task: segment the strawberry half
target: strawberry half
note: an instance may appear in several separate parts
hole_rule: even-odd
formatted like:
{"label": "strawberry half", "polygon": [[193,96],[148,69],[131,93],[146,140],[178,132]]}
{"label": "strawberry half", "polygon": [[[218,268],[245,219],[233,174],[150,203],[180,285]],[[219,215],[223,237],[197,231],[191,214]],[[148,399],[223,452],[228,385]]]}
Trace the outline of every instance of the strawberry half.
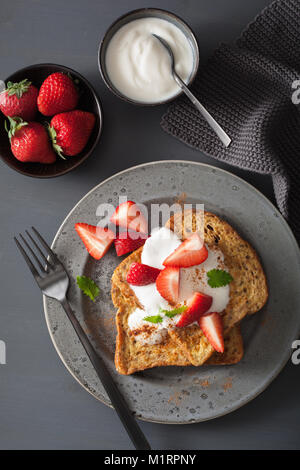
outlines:
{"label": "strawberry half", "polygon": [[130,232],[126,232],[126,236],[123,232],[116,237],[114,242],[117,255],[121,256],[127,253],[134,251],[145,243],[147,237],[145,235],[144,237],[140,236],[139,237],[135,239],[131,237]]}
{"label": "strawberry half", "polygon": [[137,204],[132,201],[127,201],[120,204],[116,209],[110,220],[113,223],[118,226],[124,227],[138,232],[148,233],[148,225],[147,221],[143,215],[140,211]]}
{"label": "strawberry half", "polygon": [[201,316],[198,323],[204,334],[214,349],[218,352],[223,353],[224,351],[223,325],[222,318],[218,312],[214,312],[207,315]]}
{"label": "strawberry half", "polygon": [[163,298],[167,300],[170,304],[174,305],[177,303],[179,294],[179,268],[172,267],[168,267],[162,270],[156,280],[156,286],[158,291]]}
{"label": "strawberry half", "polygon": [[83,242],[87,250],[91,256],[98,260],[104,256],[113,242],[114,238],[114,233],[110,229],[94,226],[84,223],[76,223],[75,228],[79,236]]}
{"label": "strawberry half", "polygon": [[140,286],[147,285],[155,282],[157,278],[160,273],[160,270],[156,268],[140,263],[132,263],[129,270],[127,274],[127,278],[126,278],[128,283],[133,285]]}
{"label": "strawberry half", "polygon": [[206,260],[208,256],[208,251],[203,241],[200,237],[198,233],[194,233],[193,235],[184,241],[182,243],[179,247],[164,260],[163,265],[167,267],[169,266],[178,267],[188,267],[200,264]]}
{"label": "strawberry half", "polygon": [[189,308],[184,312],[182,314],[176,325],[178,327],[184,327],[189,325],[196,321],[198,321],[201,315],[208,311],[212,304],[212,297],[208,295],[198,292],[196,292],[191,299],[187,304]]}

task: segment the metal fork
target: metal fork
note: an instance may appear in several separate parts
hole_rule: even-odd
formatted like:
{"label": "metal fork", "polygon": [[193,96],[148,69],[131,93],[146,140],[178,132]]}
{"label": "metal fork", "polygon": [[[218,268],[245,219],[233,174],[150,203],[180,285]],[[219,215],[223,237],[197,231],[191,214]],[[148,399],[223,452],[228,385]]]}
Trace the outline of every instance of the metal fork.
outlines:
{"label": "metal fork", "polygon": [[14,239],[32,274],[43,294],[59,301],[64,309],[96,371],[121,421],[136,449],[141,450],[150,450],[151,448],[142,431],[136,422],[123,397],[114,382],[103,360],[96,352],[73,312],[66,297],[69,285],[69,277],[63,265],[44,239],[34,227],[31,227],[37,241],[33,237],[27,230],[25,231],[28,238],[28,242],[23,235],[19,233],[20,242],[15,236]]}

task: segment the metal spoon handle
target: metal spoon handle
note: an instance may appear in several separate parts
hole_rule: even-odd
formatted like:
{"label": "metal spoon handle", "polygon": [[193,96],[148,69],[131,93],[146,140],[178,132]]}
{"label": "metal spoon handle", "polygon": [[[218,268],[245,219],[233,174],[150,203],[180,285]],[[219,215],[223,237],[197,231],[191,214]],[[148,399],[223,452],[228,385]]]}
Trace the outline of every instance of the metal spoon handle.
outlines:
{"label": "metal spoon handle", "polygon": [[205,108],[197,99],[193,94],[187,87],[180,77],[173,71],[174,78],[177,83],[204,118],[217,135],[226,148],[230,145],[231,141],[230,137],[226,133]]}

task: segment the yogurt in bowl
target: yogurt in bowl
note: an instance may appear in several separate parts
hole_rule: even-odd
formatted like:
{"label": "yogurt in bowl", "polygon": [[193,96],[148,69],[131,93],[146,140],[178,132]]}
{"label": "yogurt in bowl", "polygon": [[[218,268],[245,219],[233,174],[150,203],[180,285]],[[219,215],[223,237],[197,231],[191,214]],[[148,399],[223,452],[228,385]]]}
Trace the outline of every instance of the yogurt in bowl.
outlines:
{"label": "yogurt in bowl", "polygon": [[187,82],[193,70],[193,54],[191,46],[187,38],[179,28],[170,22],[164,19],[149,17],[132,21],[120,28],[111,39],[106,51],[106,69],[109,77],[114,86],[123,94],[133,100],[144,102],[158,102],[168,100],[179,92],[179,87],[171,75],[170,59],[165,49],[152,34],[156,34],[166,39],[172,48],[175,58],[176,70],[182,79]]}
{"label": "yogurt in bowl", "polygon": [[128,101],[138,104],[154,105],[169,101],[180,94],[181,90],[172,77],[170,59],[166,50],[153,34],[159,35],[169,43],[174,53],[177,72],[186,84],[190,83],[195,76],[198,66],[198,48],[196,40],[188,26],[172,14],[159,9],[142,9],[127,14],[111,26],[100,46],[99,63],[103,79],[109,88],[120,97]]}

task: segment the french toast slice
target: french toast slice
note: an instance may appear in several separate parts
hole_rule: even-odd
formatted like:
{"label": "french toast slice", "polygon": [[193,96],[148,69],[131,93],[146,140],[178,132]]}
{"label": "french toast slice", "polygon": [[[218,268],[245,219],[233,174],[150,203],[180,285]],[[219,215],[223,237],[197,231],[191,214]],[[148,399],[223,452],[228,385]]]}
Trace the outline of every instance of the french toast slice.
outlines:
{"label": "french toast slice", "polygon": [[[115,306],[118,310],[116,323],[118,332],[115,356],[115,360],[116,368],[119,373],[126,375],[149,368],[160,366],[183,366],[192,365],[185,355],[183,350],[179,348],[169,335],[164,342],[159,345],[142,345],[132,339],[128,333],[128,328],[127,323],[128,315],[137,307],[132,305],[128,298],[123,297],[120,288],[112,281],[112,299]],[[223,354],[215,352],[204,365],[229,365],[237,363],[242,359],[244,351],[242,337],[239,326],[234,326],[225,339],[225,350]]]}
{"label": "french toast slice", "polygon": [[[234,325],[238,324],[248,314],[255,313],[263,307],[268,297],[268,289],[265,274],[255,250],[225,221],[214,214],[207,212],[197,212],[193,210],[188,210],[173,215],[166,224],[168,228],[178,234],[183,240],[189,237],[192,231],[199,230],[203,234],[205,243],[210,247],[217,246],[223,252],[225,264],[233,279],[230,285],[230,297],[229,302],[223,314],[224,334],[225,338]],[[193,325],[188,328],[176,328],[169,330],[169,334],[180,347],[184,349],[185,354],[193,365],[198,366],[204,363],[212,354],[214,350],[205,337],[198,325]]]}
{"label": "french toast slice", "polygon": [[[156,345],[144,345],[136,341],[130,336],[127,323],[129,314],[138,307],[142,308],[126,279],[126,276],[129,268],[132,263],[141,261],[142,246],[122,261],[115,271],[112,278],[112,299],[115,306],[118,310],[116,317],[117,331],[118,332],[116,346],[115,361],[117,370],[123,374],[130,374],[140,370],[158,366],[175,365],[180,366],[191,365],[184,348],[178,346],[178,342],[175,341],[168,335],[163,343]],[[210,365],[227,365],[236,363],[243,357],[243,344],[239,326],[235,326],[225,337],[225,350],[223,354],[214,352],[207,362]],[[204,345],[208,344],[203,334],[202,340]]]}
{"label": "french toast slice", "polygon": [[177,328],[170,330],[163,343],[151,345],[147,345],[137,342],[130,334],[127,323],[129,314],[138,307],[142,308],[126,279],[127,271],[132,263],[141,261],[142,246],[119,264],[112,277],[112,300],[118,311],[116,316],[117,332],[117,337],[115,359],[116,369],[123,374],[128,374],[151,367],[167,365],[201,365],[205,363],[212,365],[232,364],[237,362],[243,357],[243,344],[238,324],[247,313],[253,313],[261,309],[268,297],[267,285],[264,273],[255,251],[248,243],[244,241],[230,225],[215,215],[207,212],[201,215],[193,211],[185,211],[184,215],[176,213],[165,225],[185,239],[190,235],[189,229],[197,225],[199,230],[199,219],[204,223],[204,239],[208,246],[218,245],[224,254],[226,266],[235,280],[231,283],[230,300],[223,317],[224,324],[225,350],[223,354],[216,353],[203,334],[201,329],[196,325],[181,329]]}
{"label": "french toast slice", "polygon": [[124,259],[115,270],[112,277],[112,286],[111,293],[113,304],[118,310],[116,316],[117,336],[116,340],[115,361],[116,368],[119,373],[126,375],[149,368],[160,366],[175,365],[185,366],[190,364],[188,360],[177,347],[169,335],[165,339],[161,344],[145,345],[136,341],[130,334],[128,327],[128,317],[137,307],[142,308],[130,286],[125,279],[130,265],[134,262],[140,262],[141,258],[142,247],[141,247]]}

